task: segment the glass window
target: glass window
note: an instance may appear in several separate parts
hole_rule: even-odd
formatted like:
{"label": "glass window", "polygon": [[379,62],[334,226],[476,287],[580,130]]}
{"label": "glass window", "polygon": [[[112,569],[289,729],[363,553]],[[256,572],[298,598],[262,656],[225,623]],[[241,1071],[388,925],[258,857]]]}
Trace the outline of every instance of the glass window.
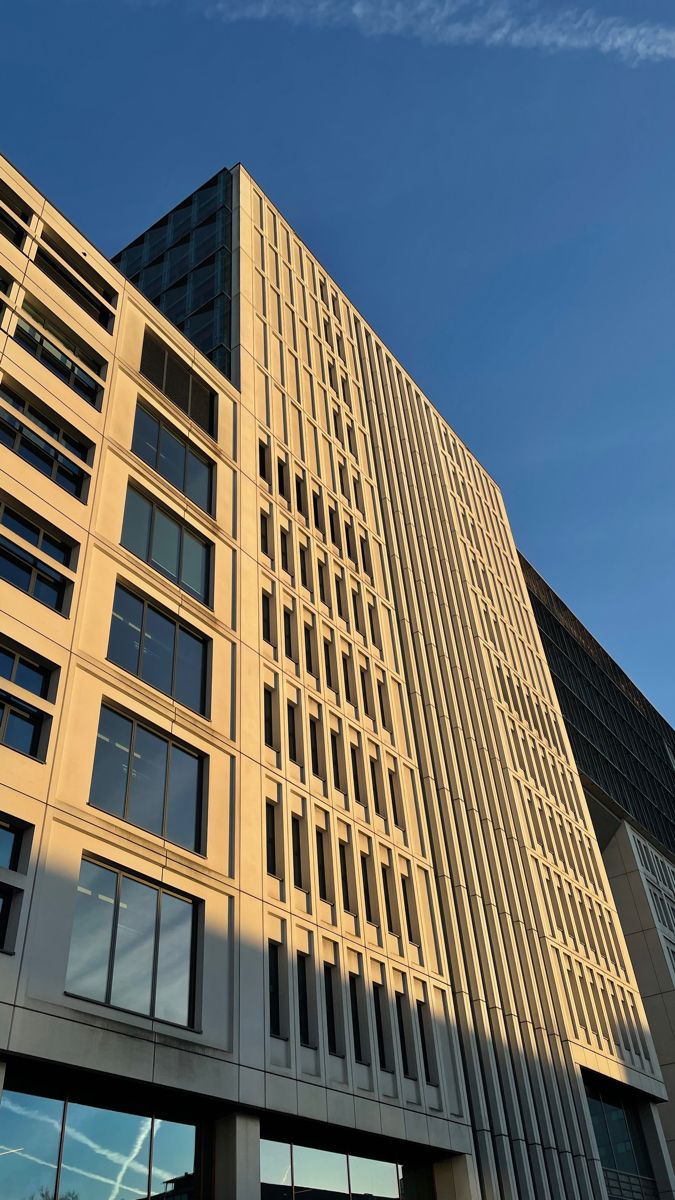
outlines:
{"label": "glass window", "polygon": [[200,378],[151,331],[146,328],[141,359],[140,371],[173,402],[207,432],[213,434],[215,430],[215,413],[217,396]]}
{"label": "glass window", "polygon": [[202,713],[206,713],[206,680],[208,653],[208,642],[150,604],[118,584],[115,591],[108,649],[109,659],[194,710]]}
{"label": "glass window", "polygon": [[211,501],[213,464],[195,449],[180,435],[151,413],[139,403],[137,407],[132,444],[133,451],[145,462],[207,512],[211,512]]}
{"label": "glass window", "polygon": [[59,1200],[112,1200],[145,1200],[147,1196],[171,1195],[186,1200],[194,1195],[195,1127],[146,1116],[141,1116],[19,1093],[6,1089],[0,1101],[0,1195],[6,1200],[52,1200],[55,1193],[57,1169],[60,1169]]}
{"label": "glass window", "polygon": [[17,827],[4,817],[0,817],[0,868],[15,870],[20,846],[21,832]]}
{"label": "glass window", "polygon": [[43,757],[46,747],[41,746],[43,728],[49,720],[47,715],[30,705],[26,704],[4,691],[0,691],[0,743],[9,748],[34,758]]}
{"label": "glass window", "polygon": [[292,1200],[293,1192],[292,1185],[291,1146],[288,1144],[260,1139],[260,1162],[261,1200]]}
{"label": "glass window", "polygon": [[[80,467],[16,416],[0,407],[0,442],[42,473],[71,495],[85,501],[89,477]],[[24,414],[69,451],[84,461],[88,460],[92,448],[91,443],[72,435],[58,423],[58,419],[53,414],[49,417],[42,416],[42,411],[21,398],[5,386],[0,389],[0,396],[16,410]]]}
{"label": "glass window", "polygon": [[373,1200],[397,1199],[399,1195],[397,1165],[349,1155],[349,1165],[351,1189],[353,1200],[363,1200],[367,1197]]}
{"label": "glass window", "polygon": [[192,850],[199,850],[201,841],[200,816],[203,785],[203,758],[171,740],[103,705],[101,711],[89,800],[90,804]]}
{"label": "glass window", "polygon": [[51,1198],[54,1194],[64,1105],[61,1101],[25,1095],[5,1090],[0,1101],[0,1194],[4,1200],[23,1200],[34,1196]]}
{"label": "glass window", "polygon": [[0,676],[31,692],[35,695],[44,698],[48,695],[52,675],[56,667],[52,664],[45,661],[39,662],[26,657],[18,650],[9,645],[0,645]]}
{"label": "glass window", "polygon": [[119,1196],[129,1199],[146,1195],[151,1144],[152,1118],[105,1110],[73,1103],[67,1105],[60,1177],[59,1194],[63,1199],[110,1200],[111,1193],[119,1179]]}
{"label": "glass window", "polygon": [[183,523],[143,496],[128,486],[121,539],[122,545],[202,601],[208,603],[211,559],[213,546],[189,530]]}
{"label": "glass window", "polygon": [[67,990],[84,997],[185,1026],[191,1024],[193,917],[194,909],[192,901],[84,859],[81,868],[67,974]]}
{"label": "glass window", "polygon": [[296,1192],[302,1188],[303,1200],[319,1200],[327,1192],[333,1195],[349,1195],[347,1164],[346,1155],[314,1149],[309,1147],[293,1146],[294,1181]]}

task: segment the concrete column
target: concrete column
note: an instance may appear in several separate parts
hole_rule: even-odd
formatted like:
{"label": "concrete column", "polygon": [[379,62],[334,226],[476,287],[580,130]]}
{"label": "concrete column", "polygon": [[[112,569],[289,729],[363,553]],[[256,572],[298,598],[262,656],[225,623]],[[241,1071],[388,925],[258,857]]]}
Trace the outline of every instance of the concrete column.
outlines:
{"label": "concrete column", "polygon": [[257,1117],[242,1113],[232,1113],[216,1121],[214,1136],[214,1185],[213,1200],[260,1200],[260,1125]]}
{"label": "concrete column", "polygon": [[458,1154],[429,1165],[403,1168],[403,1189],[406,1200],[480,1200],[480,1192],[475,1160],[472,1155]]}

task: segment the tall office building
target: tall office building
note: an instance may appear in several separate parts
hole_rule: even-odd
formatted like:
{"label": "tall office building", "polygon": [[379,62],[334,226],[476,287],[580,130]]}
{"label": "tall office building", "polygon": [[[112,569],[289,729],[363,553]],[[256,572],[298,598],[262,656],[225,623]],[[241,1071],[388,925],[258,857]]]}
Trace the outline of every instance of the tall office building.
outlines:
{"label": "tall office building", "polygon": [[521,565],[591,815],[610,880],[669,1095],[660,1113],[672,1159],[675,1164],[675,732],[530,564],[521,557]]}
{"label": "tall office building", "polygon": [[546,1200],[674,1196],[658,1104],[667,1094],[499,490],[241,166],[219,175],[124,252],[119,263],[182,328],[175,326],[6,162],[1,165],[0,515],[2,900],[0,1190],[3,1200],[300,1199],[403,1196],[408,1200]]}

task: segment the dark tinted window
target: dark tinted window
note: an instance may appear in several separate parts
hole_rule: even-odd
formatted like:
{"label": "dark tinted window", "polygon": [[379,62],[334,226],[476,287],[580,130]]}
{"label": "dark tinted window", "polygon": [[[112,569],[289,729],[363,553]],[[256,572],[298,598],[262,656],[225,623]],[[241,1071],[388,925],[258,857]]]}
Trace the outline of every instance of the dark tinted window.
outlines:
{"label": "dark tinted window", "polygon": [[108,658],[165,693],[172,695],[182,704],[201,713],[206,713],[206,685],[208,641],[124,587],[116,585],[108,648]]}
{"label": "dark tinted window", "polygon": [[144,339],[140,369],[142,373],[197,424],[211,435],[215,432],[215,418],[216,394],[176,355],[150,330],[146,330]]}
{"label": "dark tinted window", "polygon": [[129,486],[127,494],[121,540],[122,545],[204,603],[209,603],[212,544],[193,532],[182,522]]}
{"label": "dark tinted window", "polygon": [[202,455],[190,446],[182,436],[152,414],[144,407],[138,403],[131,448],[138,456],[196,504],[207,512],[212,512],[212,487],[213,465]]}
{"label": "dark tinted window", "polygon": [[104,705],[101,709],[89,800],[90,804],[190,850],[200,851],[202,847],[202,806],[204,786],[204,758],[175,741]]}

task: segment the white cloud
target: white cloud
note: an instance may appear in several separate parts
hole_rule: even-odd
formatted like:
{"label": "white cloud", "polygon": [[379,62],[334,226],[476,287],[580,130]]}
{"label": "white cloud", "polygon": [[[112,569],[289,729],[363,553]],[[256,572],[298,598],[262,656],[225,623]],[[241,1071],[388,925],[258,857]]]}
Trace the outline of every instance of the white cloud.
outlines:
{"label": "white cloud", "polygon": [[230,22],[276,20],[319,27],[350,27],[368,36],[401,36],[436,45],[476,45],[533,49],[551,53],[566,51],[591,51],[615,57],[630,65],[675,59],[675,27],[647,22],[632,22],[619,17],[605,16],[592,9],[567,8],[552,11],[525,0],[191,0],[192,4],[207,15]]}

